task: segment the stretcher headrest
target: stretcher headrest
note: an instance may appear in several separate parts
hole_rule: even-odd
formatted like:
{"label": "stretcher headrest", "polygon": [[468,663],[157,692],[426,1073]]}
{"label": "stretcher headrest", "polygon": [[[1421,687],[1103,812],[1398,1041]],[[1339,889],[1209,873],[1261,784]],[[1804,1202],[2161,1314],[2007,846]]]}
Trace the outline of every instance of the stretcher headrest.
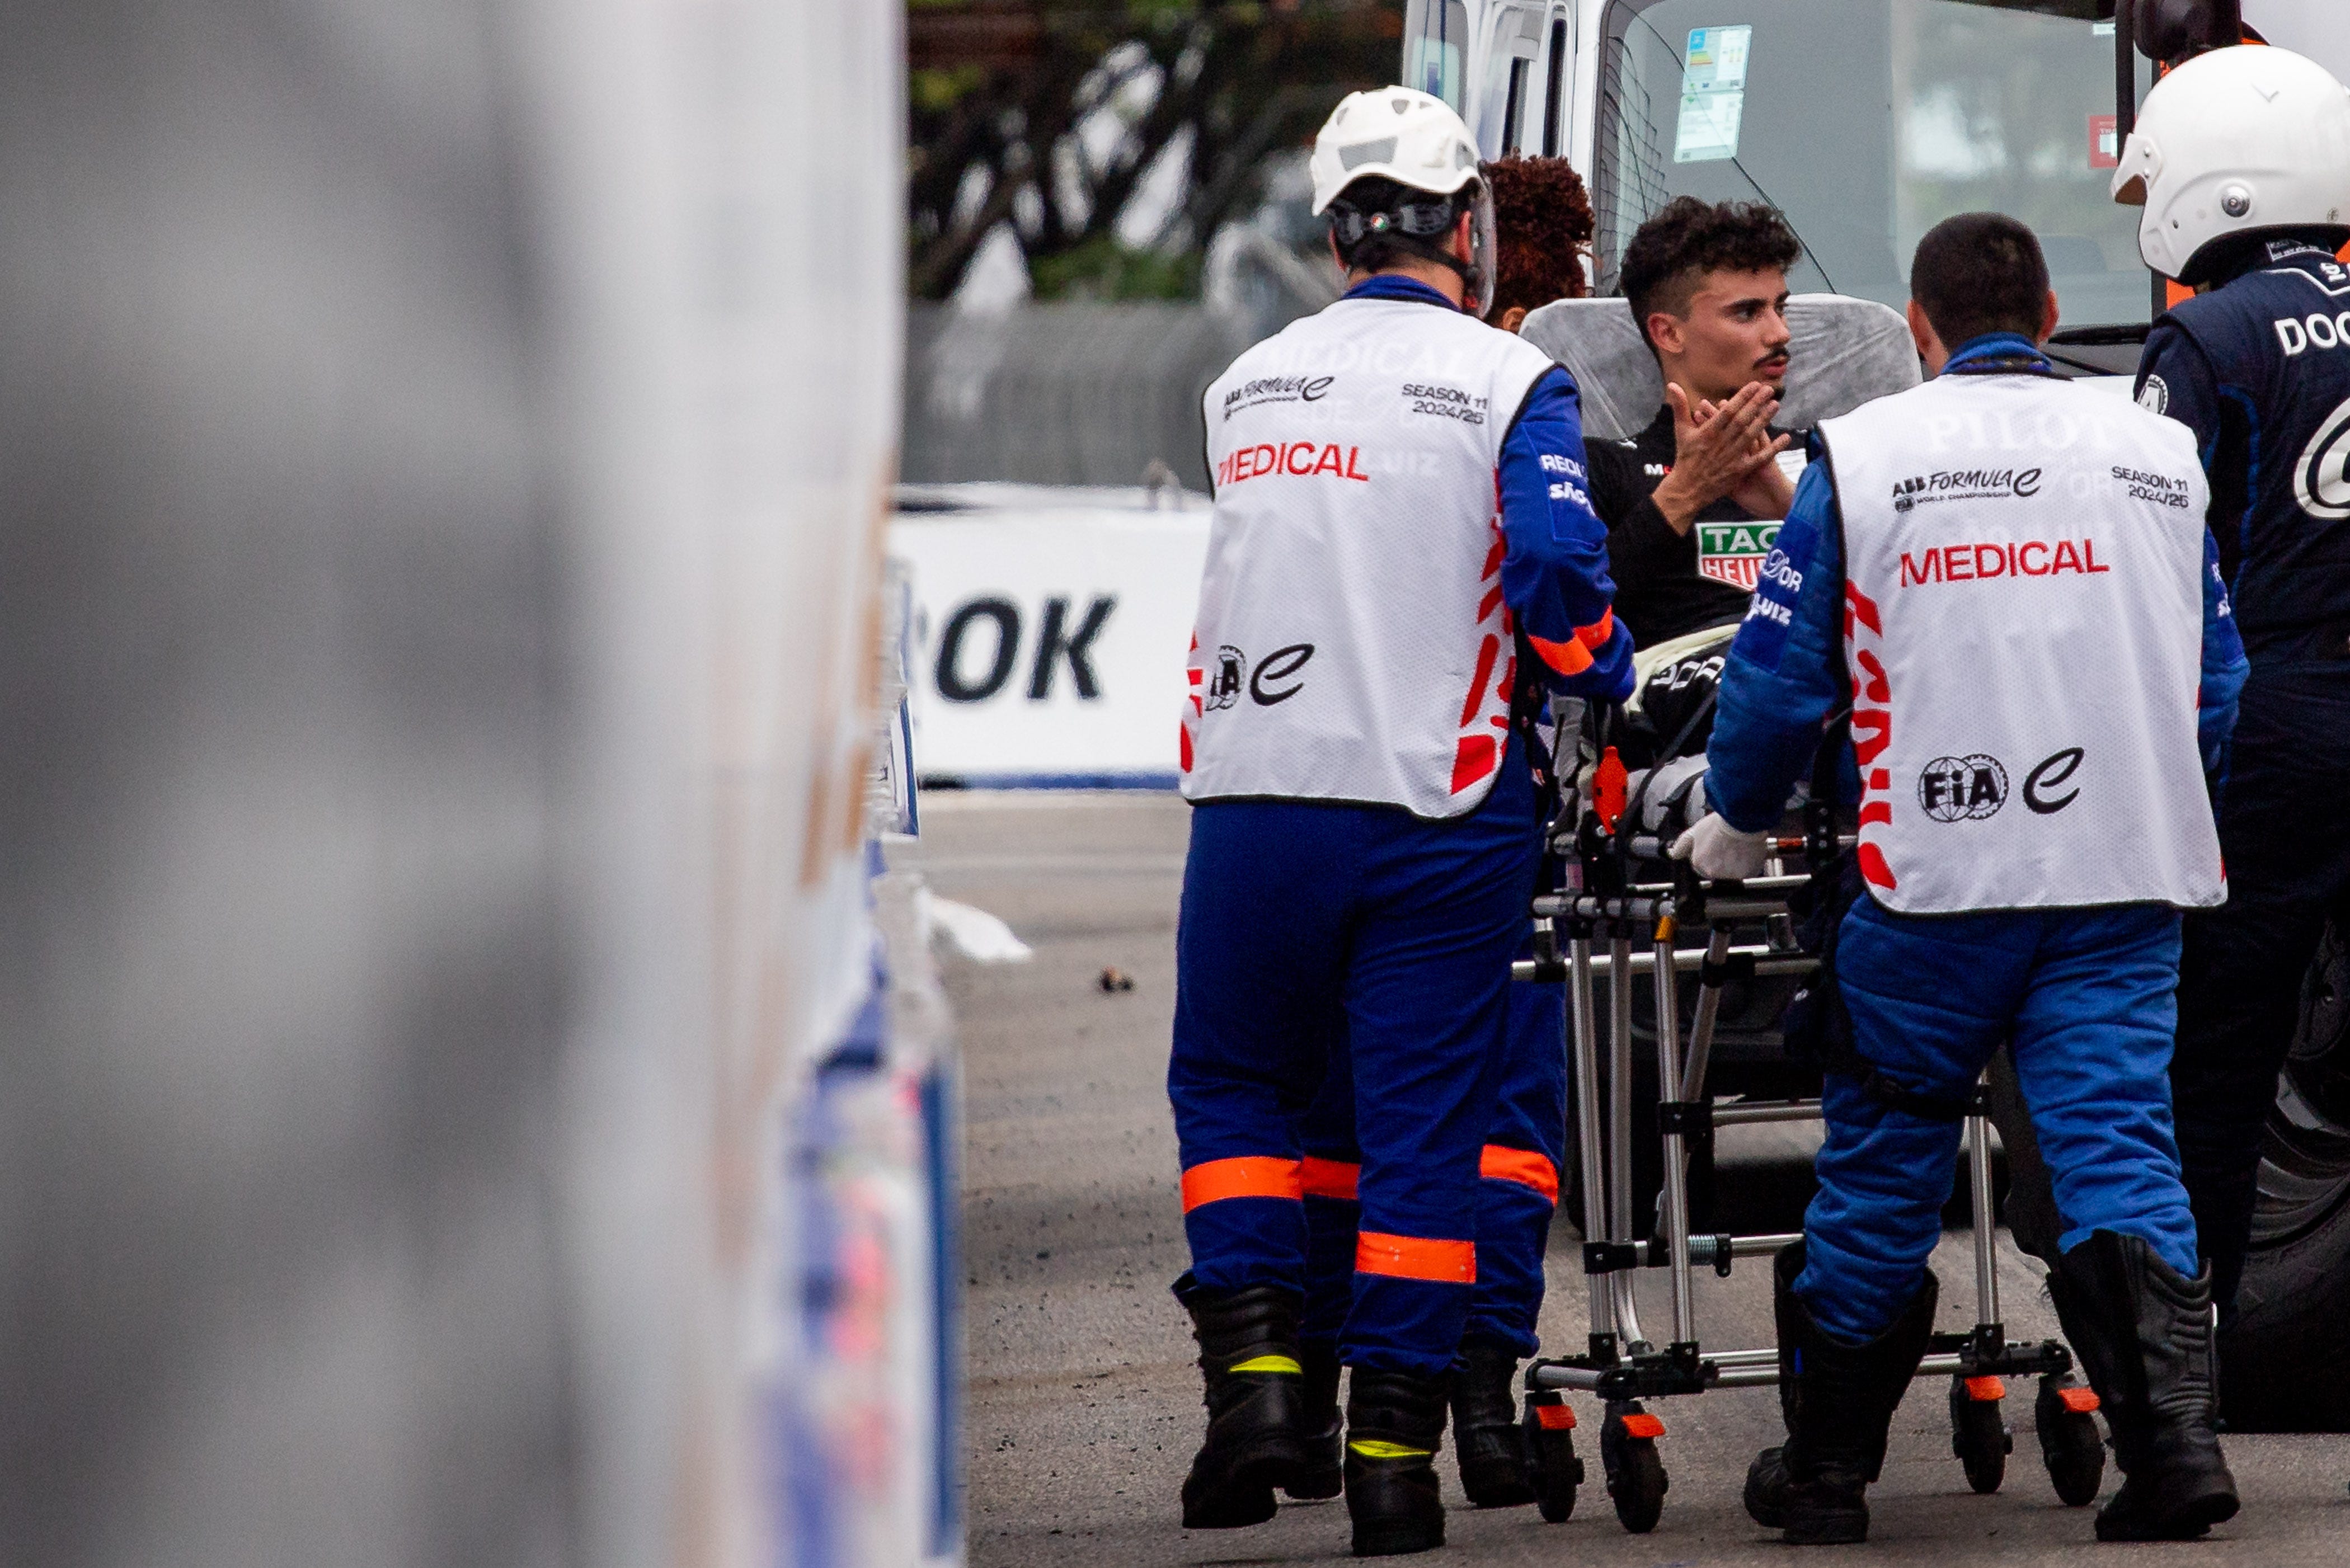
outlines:
{"label": "stretcher headrest", "polygon": [[[1787,306],[1793,338],[1785,396],[1776,423],[1782,430],[1804,430],[1879,398],[1918,385],[1922,377],[1916,349],[1903,316],[1882,303],[1836,295],[1794,295]],[[1580,389],[1586,435],[1601,439],[1628,439],[1651,423],[1665,399],[1661,374],[1623,298],[1559,300],[1527,316],[1519,334],[1567,369]]]}

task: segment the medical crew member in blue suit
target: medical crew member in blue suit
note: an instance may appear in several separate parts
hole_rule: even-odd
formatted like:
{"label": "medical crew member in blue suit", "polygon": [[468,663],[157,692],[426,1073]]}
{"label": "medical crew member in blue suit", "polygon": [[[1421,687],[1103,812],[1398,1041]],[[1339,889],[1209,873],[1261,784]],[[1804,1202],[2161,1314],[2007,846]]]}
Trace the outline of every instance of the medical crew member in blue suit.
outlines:
{"label": "medical crew member in blue suit", "polygon": [[1858,806],[1857,895],[1837,929],[1823,1147],[1804,1240],[1781,1253],[1774,1274],[1788,1441],[1757,1459],[1746,1486],[1749,1512],[1799,1543],[1866,1539],[1865,1488],[1881,1464],[1889,1421],[1932,1331],[1937,1284],[1927,1266],[1951,1185],[1963,1106],[1992,1051],[2008,1040],[2065,1226],[2051,1290],[2105,1407],[2125,1483],[2096,1521],[2100,1539],[2189,1538],[2236,1511],[2237,1496],[2212,1429],[2210,1292],[2178,1171],[2168,1084],[2181,909],[2210,908],[2227,895],[2206,780],[2226,741],[2244,665],[2204,522],[2205,480],[2184,427],[2055,374],[2035,347],[2055,327],[2056,304],[2037,240],[2015,220],[1982,213],[1950,219],[1925,236],[1913,261],[1909,320],[1933,380],[1827,422],[1723,673],[1702,818],[1673,848],[1710,879],[1752,876],[1831,714],[1848,700]]}
{"label": "medical crew member in blue suit", "polygon": [[[1467,1500],[1480,1507],[1527,1505],[1537,1496],[1517,1407],[1516,1370],[1535,1350],[1549,1228],[1558,1199],[1565,1136],[1565,995],[1560,986],[1513,985],[1509,993],[1505,1049],[1494,1119],[1481,1154],[1476,1238],[1478,1271],[1451,1399],[1454,1452]],[[1338,1496],[1344,1447],[1336,1398],[1340,1380],[1336,1341],[1352,1298],[1357,1226],[1359,1163],[1350,1070],[1336,1053],[1324,1084],[1301,1128],[1310,1260],[1301,1334],[1309,1410],[1322,1424],[1315,1470],[1285,1489],[1293,1498]],[[1488,323],[1514,334],[1533,309],[1588,292],[1578,244],[1591,236],[1592,218],[1582,179],[1564,158],[1514,157],[1482,165],[1495,211],[1499,261]]]}
{"label": "medical crew member in blue suit", "polygon": [[1574,383],[1537,348],[1484,326],[1493,236],[1473,140],[1441,100],[1400,88],[1349,95],[1320,132],[1312,161],[1316,200],[1350,285],[1341,300],[1244,353],[1206,393],[1207,452],[1216,493],[1182,736],[1183,790],[1195,805],[1178,937],[1178,1000],[1170,1074],[1192,1268],[1175,1285],[1201,1343],[1210,1426],[1182,1492],[1187,1526],[1261,1522],[1311,1459],[1298,1326],[1307,1243],[1300,1123],[1342,1038],[1351,1058],[1361,1159],[1352,1302],[1337,1342],[1350,1378],[1344,1478],[1357,1555],[1415,1552],[1441,1544],[1444,1522],[1433,1458],[1477,1271],[1475,1235],[1480,1157],[1493,1114],[1512,959],[1523,935],[1538,843],[1531,774],[1511,729],[1521,635],[1555,691],[1615,699],[1630,691],[1630,639],[1612,620],[1603,527],[1590,511]]}
{"label": "medical crew member in blue suit", "polygon": [[2116,174],[2116,198],[2144,205],[2141,254],[2158,273],[2203,290],[2157,320],[2137,378],[2139,402],[2192,429],[2214,494],[2210,518],[2251,666],[2218,817],[2231,892],[2224,907],[2189,917],[2185,932],[2178,1040],[2172,1075],[2186,1182],[2224,1323],[2231,1317],[2252,1220],[2262,1132],[2295,1027],[2302,986],[2327,917],[2350,893],[2350,272],[2334,256],[2350,234],[2350,91],[2315,63],[2279,48],[2240,46],[2200,56],[2170,73],[2153,89]]}

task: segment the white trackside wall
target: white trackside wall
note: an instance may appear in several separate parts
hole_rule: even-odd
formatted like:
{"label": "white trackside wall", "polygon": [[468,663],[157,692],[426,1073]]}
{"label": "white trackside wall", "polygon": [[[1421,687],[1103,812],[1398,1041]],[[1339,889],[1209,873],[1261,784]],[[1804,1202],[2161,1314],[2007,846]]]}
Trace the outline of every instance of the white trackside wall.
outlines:
{"label": "white trackside wall", "polygon": [[1395,804],[1428,818],[1460,815],[1483,800],[1506,744],[1513,646],[1501,589],[1496,475],[1501,442],[1527,393],[1552,361],[1531,345],[1451,310],[1407,301],[1342,300],[1243,354],[1206,393],[1207,452],[1217,490],[1182,718],[1183,792],[1191,798],[1274,797]]}
{"label": "white trackside wall", "polygon": [[1823,424],[1845,524],[1847,660],[1854,682],[1853,738],[1863,785],[1859,860],[1874,898],[1897,912],[1923,913],[2155,902],[2199,908],[2221,902],[2226,887],[2197,743],[2208,487],[2187,428],[2087,389],[2039,376],[1947,376]]}

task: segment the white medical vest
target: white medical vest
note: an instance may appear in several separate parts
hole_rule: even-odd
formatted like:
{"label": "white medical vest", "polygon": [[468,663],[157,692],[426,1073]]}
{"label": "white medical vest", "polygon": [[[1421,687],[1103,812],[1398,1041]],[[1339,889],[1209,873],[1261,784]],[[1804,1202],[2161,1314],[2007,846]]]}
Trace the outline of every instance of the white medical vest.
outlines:
{"label": "white medical vest", "polygon": [[1501,592],[1498,469],[1501,444],[1550,358],[1521,339],[1453,310],[1408,300],[1341,300],[1243,353],[1205,393],[1206,450],[1216,497],[1191,659],[1181,742],[1184,794],[1194,802],[1252,797],[1356,802],[1400,806],[1426,818],[1457,817],[1484,800],[1505,750],[1514,664],[1512,623]]}
{"label": "white medical vest", "polygon": [[1918,914],[2157,902],[2189,909],[2221,903],[2226,884],[2198,747],[2208,488],[2189,429],[2106,392],[2030,374],[1947,375],[1821,425],[1844,522],[1846,656],[1854,684],[1853,741],[1862,779],[1858,858],[1873,896],[1889,909]]}

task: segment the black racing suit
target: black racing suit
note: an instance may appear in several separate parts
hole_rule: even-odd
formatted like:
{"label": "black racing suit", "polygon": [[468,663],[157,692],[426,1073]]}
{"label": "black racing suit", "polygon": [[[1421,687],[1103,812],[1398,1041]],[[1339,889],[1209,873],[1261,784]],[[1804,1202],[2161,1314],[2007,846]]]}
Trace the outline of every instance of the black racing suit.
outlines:
{"label": "black racing suit", "polygon": [[2218,815],[2230,898],[2186,919],[2173,1091],[2183,1170],[2203,1251],[2214,1265],[2214,1297],[2230,1315],[2250,1237],[2262,1127],[2295,1026],[2301,987],[2326,921],[2350,889],[2350,271],[2317,245],[2278,241],[2252,269],[2172,309],[2154,324],[2138,376],[2139,401],[2193,428],[2213,490],[2210,519],[2250,663]]}
{"label": "black racing suit", "polygon": [[[1586,441],[1593,509],[1608,528],[1607,549],[1616,588],[1615,612],[1641,649],[1711,627],[1736,625],[1746,613],[1754,578],[1778,525],[1775,520],[1756,520],[1726,497],[1703,509],[1686,535],[1671,528],[1651,496],[1676,460],[1677,450],[1672,411],[1668,406],[1632,441]],[[1741,535],[1740,524],[1752,524],[1752,532]],[[1800,437],[1791,449],[1804,450]]]}

